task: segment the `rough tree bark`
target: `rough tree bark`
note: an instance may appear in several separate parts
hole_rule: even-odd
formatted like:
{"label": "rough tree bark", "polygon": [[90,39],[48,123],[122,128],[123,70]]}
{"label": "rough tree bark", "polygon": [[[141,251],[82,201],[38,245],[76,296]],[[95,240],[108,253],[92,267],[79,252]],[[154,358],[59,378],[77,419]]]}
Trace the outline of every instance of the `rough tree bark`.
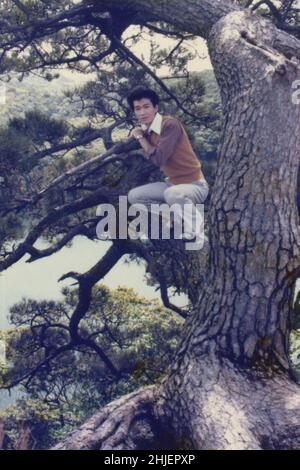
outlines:
{"label": "rough tree bark", "polygon": [[[186,321],[180,346],[164,380],[155,387],[145,388],[105,407],[101,412],[55,447],[62,449],[74,448],[125,449],[151,448],[196,449],[237,449],[298,448],[300,444],[300,389],[293,381],[288,353],[289,334],[295,281],[299,274],[300,256],[299,220],[296,204],[296,183],[300,152],[300,106],[292,103],[292,83],[300,78],[300,42],[279,30],[270,22],[237,7],[230,1],[166,1],[133,0],[122,2],[122,8],[129,8],[135,21],[139,23],[139,13],[143,11],[143,20],[160,19],[206,38],[222,98],[224,115],[223,137],[219,152],[218,168],[210,206],[210,257],[206,279],[193,312]],[[118,2],[110,0],[97,3],[117,9]],[[177,6],[180,14],[173,14]]]}

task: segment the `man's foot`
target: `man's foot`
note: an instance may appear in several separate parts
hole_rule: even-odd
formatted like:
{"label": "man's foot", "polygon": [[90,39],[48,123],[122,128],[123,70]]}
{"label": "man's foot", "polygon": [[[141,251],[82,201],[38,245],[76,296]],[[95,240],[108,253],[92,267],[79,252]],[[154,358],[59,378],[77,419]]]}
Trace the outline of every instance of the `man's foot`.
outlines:
{"label": "man's foot", "polygon": [[200,244],[202,244],[202,240],[203,240],[203,244],[208,243],[208,239],[206,235],[203,235],[205,236],[199,238],[199,234],[195,234],[194,232],[185,232],[187,233],[180,234],[178,238],[180,240],[187,242],[197,242]]}
{"label": "man's foot", "polygon": [[188,241],[194,241],[196,238],[196,234],[192,233],[182,233],[184,234],[179,234],[178,238],[179,240]]}

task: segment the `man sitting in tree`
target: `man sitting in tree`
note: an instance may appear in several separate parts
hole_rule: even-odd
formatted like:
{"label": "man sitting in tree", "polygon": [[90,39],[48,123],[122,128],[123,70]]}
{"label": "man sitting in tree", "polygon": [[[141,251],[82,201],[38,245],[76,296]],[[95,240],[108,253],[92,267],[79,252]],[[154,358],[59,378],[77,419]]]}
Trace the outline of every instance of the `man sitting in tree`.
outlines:
{"label": "man sitting in tree", "polygon": [[[209,186],[202,172],[200,163],[193,149],[186,132],[180,121],[174,117],[161,115],[158,110],[159,98],[155,91],[145,88],[137,88],[126,98],[141,127],[136,127],[131,131],[130,135],[139,141],[146,157],[154,164],[158,166],[165,175],[164,181],[151,183],[136,187],[130,190],[128,194],[128,200],[130,204],[140,203],[147,204],[160,201],[165,202],[170,206],[177,203],[180,210],[173,214],[176,220],[184,223],[184,231],[182,238],[186,240],[191,240],[197,237],[196,228],[196,217],[203,217],[194,204],[203,204],[209,194]],[[184,204],[190,204],[193,208],[188,218],[183,208]]]}

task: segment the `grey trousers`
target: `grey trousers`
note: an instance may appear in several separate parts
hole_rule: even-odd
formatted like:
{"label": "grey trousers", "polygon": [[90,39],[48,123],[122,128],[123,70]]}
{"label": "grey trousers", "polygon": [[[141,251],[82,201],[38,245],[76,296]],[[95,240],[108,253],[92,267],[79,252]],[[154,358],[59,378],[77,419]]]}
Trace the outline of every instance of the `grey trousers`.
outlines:
{"label": "grey trousers", "polygon": [[[186,212],[182,210],[179,210],[177,214],[179,219],[183,220],[186,233],[187,232],[191,232],[195,226],[195,221],[196,211],[199,218],[199,211],[197,211],[195,204],[203,204],[207,197],[209,192],[209,186],[205,179],[186,184],[181,184],[173,185],[166,178],[164,182],[155,182],[136,187],[130,190],[128,194],[128,200],[130,204],[141,203],[149,207],[150,203],[165,202],[170,206],[177,203],[180,207],[182,209],[185,204],[192,204],[193,210],[191,214],[187,217]],[[176,215],[174,211],[174,216],[176,219]]]}

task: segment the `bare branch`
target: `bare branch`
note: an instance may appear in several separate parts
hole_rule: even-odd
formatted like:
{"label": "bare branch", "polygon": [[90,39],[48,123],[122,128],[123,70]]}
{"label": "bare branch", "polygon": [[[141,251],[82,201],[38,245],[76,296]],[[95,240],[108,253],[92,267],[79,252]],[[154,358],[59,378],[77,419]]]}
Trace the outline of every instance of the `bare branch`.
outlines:
{"label": "bare branch", "polygon": [[[42,250],[33,247],[29,247],[27,251],[31,256],[26,262],[29,263],[42,258],[47,257],[57,252],[65,246],[68,242],[72,240],[75,236],[80,235],[90,237],[88,238],[96,237],[95,226],[95,222],[89,229],[86,223],[80,224],[68,231],[68,233],[59,241],[52,246],[46,249]],[[96,223],[97,218],[95,218]]]}
{"label": "bare branch", "polygon": [[23,242],[21,242],[18,246],[7,258],[0,262],[0,272],[6,269],[22,258],[29,250],[31,250],[33,245],[45,229],[49,227],[62,218],[74,213],[78,213],[78,211],[92,207],[102,202],[107,202],[108,198],[115,196],[119,193],[113,191],[109,192],[108,188],[100,188],[99,190],[88,196],[77,199],[71,203],[66,204],[53,208],[29,233]]}
{"label": "bare branch", "polygon": [[188,34],[184,35],[182,33],[174,31],[172,31],[162,28],[159,27],[154,24],[153,24],[146,22],[144,25],[149,29],[159,34],[161,34],[164,36],[172,36],[176,38],[186,40],[192,39],[196,36],[192,34]]}
{"label": "bare branch", "polygon": [[267,5],[274,17],[280,22],[282,21],[281,15],[279,10],[276,7],[271,0],[260,0],[257,4],[253,5],[252,10],[253,11],[254,11],[260,7],[262,5]]}
{"label": "bare branch", "polygon": [[187,312],[182,309],[171,303],[169,299],[167,286],[165,278],[163,271],[159,271],[161,272],[157,273],[158,278],[160,287],[161,297],[163,303],[165,307],[172,310],[178,314],[183,318],[186,319],[187,317]]}

